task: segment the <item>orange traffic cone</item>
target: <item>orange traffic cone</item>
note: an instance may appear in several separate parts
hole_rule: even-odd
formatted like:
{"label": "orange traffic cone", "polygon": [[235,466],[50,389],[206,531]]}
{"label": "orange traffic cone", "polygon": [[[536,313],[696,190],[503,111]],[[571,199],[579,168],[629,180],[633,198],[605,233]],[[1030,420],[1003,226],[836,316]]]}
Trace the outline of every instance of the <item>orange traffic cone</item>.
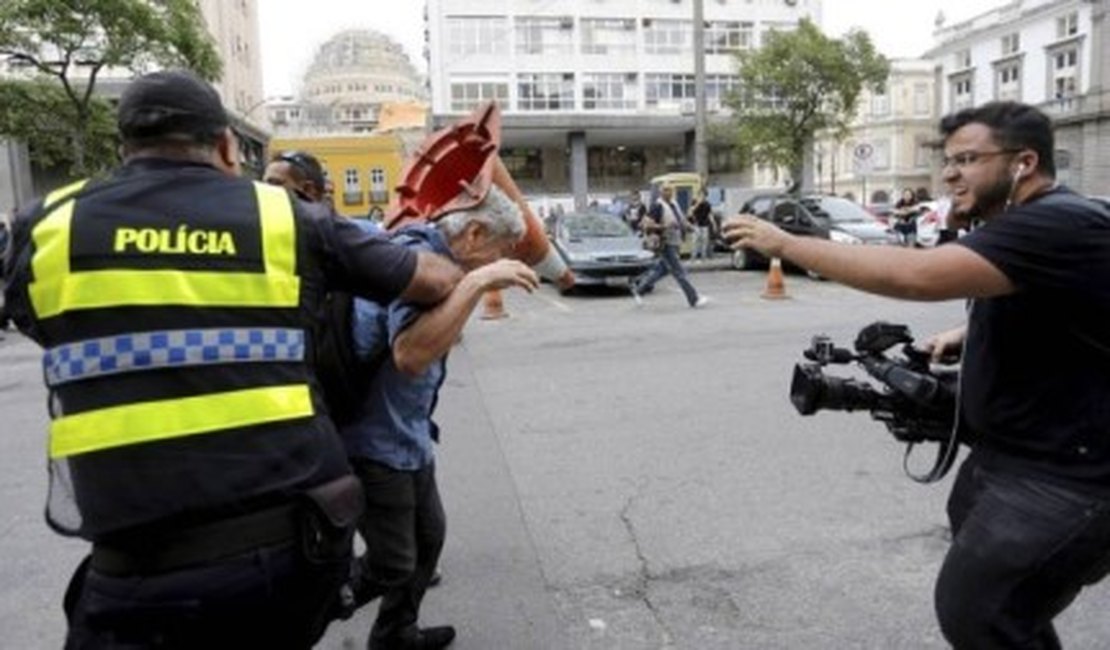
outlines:
{"label": "orange traffic cone", "polygon": [[764,291],[760,296],[765,299],[784,299],[788,298],[785,289],[781,261],[779,258],[772,258],[770,263],[766,286]]}
{"label": "orange traffic cone", "polygon": [[483,310],[481,316],[481,320],[494,320],[507,318],[508,314],[504,309],[502,296],[500,290],[491,290],[483,294]]}

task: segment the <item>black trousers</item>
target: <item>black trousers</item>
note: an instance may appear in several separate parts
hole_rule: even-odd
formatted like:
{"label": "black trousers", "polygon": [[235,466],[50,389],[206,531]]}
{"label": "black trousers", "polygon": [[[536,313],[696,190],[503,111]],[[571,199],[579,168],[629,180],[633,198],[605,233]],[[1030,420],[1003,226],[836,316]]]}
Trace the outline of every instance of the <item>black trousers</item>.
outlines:
{"label": "black trousers", "polygon": [[116,577],[102,574],[90,568],[87,558],[76,571],[66,595],[66,614],[70,621],[66,649],[124,649],[269,648],[308,649],[318,640],[336,611],[341,587],[347,580],[351,560],[349,551],[341,556],[313,557],[295,540],[202,566],[156,575]]}
{"label": "black trousers", "polygon": [[935,605],[943,636],[957,649],[1053,649],[1062,647],[1051,621],[1071,603],[1085,585],[1096,583],[1110,571],[1110,499],[1022,474],[986,466],[982,454],[974,451],[961,467],[949,499],[948,513],[954,537],[936,584]]}
{"label": "black trousers", "polygon": [[388,648],[412,639],[418,632],[417,624],[420,606],[438,562],[446,534],[445,515],[436,483],[434,463],[417,471],[400,471],[372,461],[355,458],[351,460],[356,474],[362,480],[367,505],[358,527],[368,550],[359,560],[362,577],[374,585],[373,591],[382,594],[378,615],[371,632],[370,643],[372,648]]}

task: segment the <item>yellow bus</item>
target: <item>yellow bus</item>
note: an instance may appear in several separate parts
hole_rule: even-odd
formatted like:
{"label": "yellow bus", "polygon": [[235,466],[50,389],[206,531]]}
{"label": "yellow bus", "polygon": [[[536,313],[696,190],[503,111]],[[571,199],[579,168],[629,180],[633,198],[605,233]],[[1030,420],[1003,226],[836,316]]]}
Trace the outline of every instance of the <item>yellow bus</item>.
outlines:
{"label": "yellow bus", "polygon": [[657,197],[663,187],[672,187],[674,199],[684,214],[687,214],[702,188],[703,184],[700,175],[694,172],[674,172],[654,177],[650,180],[652,201]]}

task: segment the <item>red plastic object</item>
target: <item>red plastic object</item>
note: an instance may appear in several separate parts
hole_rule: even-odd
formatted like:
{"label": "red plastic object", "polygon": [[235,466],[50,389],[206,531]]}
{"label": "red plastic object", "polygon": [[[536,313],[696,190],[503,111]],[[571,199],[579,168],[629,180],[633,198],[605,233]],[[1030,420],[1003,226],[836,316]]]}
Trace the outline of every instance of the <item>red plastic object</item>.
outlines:
{"label": "red plastic object", "polygon": [[500,143],[500,112],[495,103],[491,102],[476,110],[471,116],[451,126],[434,133],[421,144],[402,172],[402,183],[396,188],[399,197],[398,206],[385,218],[385,226],[390,229],[415,221],[434,221],[445,214],[477,205],[485,196],[492,182],[492,168]]}

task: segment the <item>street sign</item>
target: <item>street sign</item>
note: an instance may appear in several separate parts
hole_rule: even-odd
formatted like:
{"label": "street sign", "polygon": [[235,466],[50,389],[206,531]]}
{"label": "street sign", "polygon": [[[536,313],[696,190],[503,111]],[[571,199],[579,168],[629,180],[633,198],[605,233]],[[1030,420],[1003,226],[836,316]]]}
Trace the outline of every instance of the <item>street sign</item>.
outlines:
{"label": "street sign", "polygon": [[853,170],[856,174],[865,175],[871,173],[873,166],[873,158],[874,148],[870,143],[862,142],[853,147]]}

